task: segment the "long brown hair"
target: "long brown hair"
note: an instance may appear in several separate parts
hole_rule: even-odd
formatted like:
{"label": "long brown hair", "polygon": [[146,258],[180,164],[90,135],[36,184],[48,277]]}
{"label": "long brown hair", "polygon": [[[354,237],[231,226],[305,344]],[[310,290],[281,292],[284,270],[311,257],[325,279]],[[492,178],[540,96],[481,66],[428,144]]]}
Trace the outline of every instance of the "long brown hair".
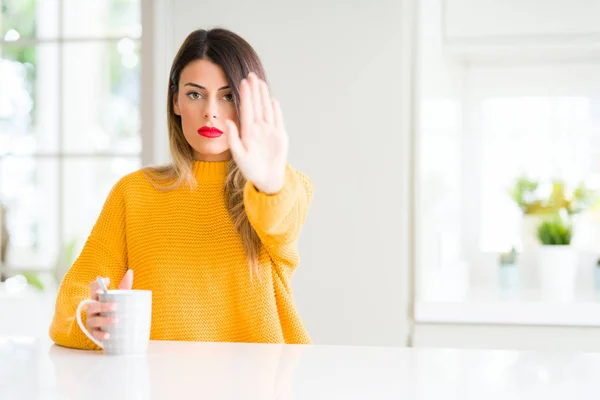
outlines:
{"label": "long brown hair", "polygon": [[[156,187],[165,190],[173,189],[187,183],[191,188],[196,185],[192,170],[193,160],[193,150],[183,135],[181,117],[175,114],[173,100],[179,89],[179,81],[181,72],[190,62],[201,59],[206,59],[222,67],[227,78],[238,115],[240,104],[239,87],[242,79],[247,77],[250,72],[256,73],[259,78],[266,81],[264,69],[257,54],[250,44],[238,35],[226,29],[217,28],[209,30],[197,30],[188,35],[175,57],[170,71],[167,101],[168,127],[170,150],[173,160],[172,164],[146,169],[151,181],[162,183]],[[251,275],[257,274],[261,242],[256,232],[248,220],[243,201],[243,192],[246,181],[233,159],[229,163],[225,187],[226,206],[236,229],[240,235],[250,268]]]}

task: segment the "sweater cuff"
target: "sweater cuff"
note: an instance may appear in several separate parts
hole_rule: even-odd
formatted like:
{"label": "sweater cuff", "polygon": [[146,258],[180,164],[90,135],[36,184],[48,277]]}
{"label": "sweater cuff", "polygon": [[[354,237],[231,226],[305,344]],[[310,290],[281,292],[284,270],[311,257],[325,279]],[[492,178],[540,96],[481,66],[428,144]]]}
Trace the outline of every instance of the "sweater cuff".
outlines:
{"label": "sweater cuff", "polygon": [[270,221],[286,215],[296,202],[299,189],[301,185],[298,177],[289,165],[286,167],[284,185],[280,191],[274,194],[268,194],[258,191],[252,182],[247,181],[244,188],[244,201],[247,215],[251,221],[262,222],[263,220]]}

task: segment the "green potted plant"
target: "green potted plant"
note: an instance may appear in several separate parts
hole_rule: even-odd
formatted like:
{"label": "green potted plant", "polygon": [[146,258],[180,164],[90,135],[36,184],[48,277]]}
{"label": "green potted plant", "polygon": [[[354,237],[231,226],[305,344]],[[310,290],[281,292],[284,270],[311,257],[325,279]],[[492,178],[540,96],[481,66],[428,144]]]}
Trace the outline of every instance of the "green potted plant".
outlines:
{"label": "green potted plant", "polygon": [[541,200],[539,197],[538,191],[540,184],[539,182],[530,179],[524,175],[520,175],[515,181],[508,191],[510,196],[525,216],[526,215],[535,214],[539,212],[541,205]]}
{"label": "green potted plant", "polygon": [[560,180],[554,180],[552,184],[552,192],[546,202],[546,208],[556,213],[563,209],[571,216],[579,214],[589,209],[597,203],[598,199],[597,193],[593,190],[587,188],[583,182],[579,183],[574,189],[570,189]]}
{"label": "green potted plant", "polygon": [[529,178],[524,175],[520,175],[508,190],[509,195],[521,212],[522,216],[520,230],[520,238],[523,251],[539,246],[539,242],[536,236],[536,228],[543,219],[543,216],[549,212],[544,206],[540,190],[540,182]]}
{"label": "green potted plant", "polygon": [[513,290],[518,288],[520,283],[520,277],[517,252],[514,247],[508,252],[499,253],[499,275],[500,287],[504,290]]}
{"label": "green potted plant", "polygon": [[551,182],[551,190],[549,196],[543,193],[542,186],[539,181],[532,180],[523,175],[517,178],[509,190],[509,194],[523,214],[521,225],[521,239],[524,251],[537,247],[541,244],[537,235],[537,227],[545,220],[558,216],[563,210],[571,217],[575,216],[598,204],[599,196],[595,191],[590,189],[582,182],[575,187],[568,187],[562,180],[556,179]]}
{"label": "green potted plant", "polygon": [[558,216],[544,220],[538,227],[537,235],[542,245],[539,250],[538,255],[538,267],[541,291],[544,298],[563,301],[571,300],[573,296],[575,285],[577,266],[577,254],[570,245],[573,232],[572,225],[563,217]]}

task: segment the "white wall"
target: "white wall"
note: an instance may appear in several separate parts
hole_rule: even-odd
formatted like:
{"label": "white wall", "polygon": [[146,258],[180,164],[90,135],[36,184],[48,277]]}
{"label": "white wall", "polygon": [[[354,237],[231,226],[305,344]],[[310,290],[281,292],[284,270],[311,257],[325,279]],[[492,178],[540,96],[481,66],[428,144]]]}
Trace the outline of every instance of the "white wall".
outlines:
{"label": "white wall", "polygon": [[444,25],[447,38],[451,40],[479,40],[486,38],[506,39],[511,37],[521,41],[529,37],[538,39],[547,37],[555,41],[557,36],[571,36],[571,39],[584,36],[596,37],[600,32],[598,17],[600,13],[600,2],[596,0],[575,1],[571,0],[444,0]]}
{"label": "white wall", "polygon": [[[169,2],[166,26],[172,26],[172,41],[167,56],[170,61],[187,33],[199,28],[224,27],[239,33],[253,45],[263,60],[274,94],[281,102],[291,141],[290,162],[312,178],[316,190],[313,206],[300,241],[301,265],[294,278],[293,289],[301,313],[315,344],[405,345],[407,337],[409,238],[407,234],[409,185],[410,143],[407,131],[410,121],[406,104],[410,91],[408,48],[402,44],[411,21],[403,12],[401,0],[380,0],[368,2],[340,0],[334,1],[310,0],[301,2],[257,0],[213,1],[178,0]],[[168,71],[163,71],[158,77],[166,82]]]}
{"label": "white wall", "polygon": [[[422,290],[430,275],[438,273],[442,266],[453,267],[469,245],[470,226],[464,223],[473,207],[475,198],[465,198],[461,196],[462,186],[470,184],[467,176],[463,176],[464,167],[461,154],[470,150],[465,148],[472,145],[463,128],[465,67],[460,62],[448,58],[443,51],[442,0],[418,0],[416,75],[417,84],[415,98],[417,114],[415,131],[416,149],[416,222],[415,226],[418,293]],[[462,231],[457,235],[457,227]]]}
{"label": "white wall", "polygon": [[446,53],[471,61],[485,60],[522,62],[526,60],[563,61],[568,60],[597,61],[600,57],[600,26],[597,19],[600,14],[600,1],[596,0],[574,1],[566,0],[441,0],[443,5],[444,48]]}

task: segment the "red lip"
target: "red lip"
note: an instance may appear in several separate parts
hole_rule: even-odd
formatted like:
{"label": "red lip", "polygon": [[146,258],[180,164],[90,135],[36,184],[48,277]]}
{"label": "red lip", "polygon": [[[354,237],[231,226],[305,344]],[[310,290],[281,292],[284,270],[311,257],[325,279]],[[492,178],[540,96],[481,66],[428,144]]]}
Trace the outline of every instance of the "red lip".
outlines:
{"label": "red lip", "polygon": [[198,130],[198,134],[204,137],[211,138],[215,138],[220,137],[223,133],[222,131],[215,127],[204,126],[199,129]]}

